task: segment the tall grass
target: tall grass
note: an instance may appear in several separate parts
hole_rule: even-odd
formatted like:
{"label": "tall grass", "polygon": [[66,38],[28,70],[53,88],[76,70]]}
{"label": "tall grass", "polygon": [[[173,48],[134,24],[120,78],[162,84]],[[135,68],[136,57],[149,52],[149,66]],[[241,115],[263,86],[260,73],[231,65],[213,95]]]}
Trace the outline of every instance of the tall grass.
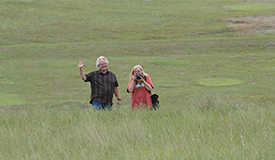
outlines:
{"label": "tall grass", "polygon": [[[180,99],[191,99],[194,95],[202,97],[208,93],[234,94],[252,101],[274,101],[274,48],[274,27],[273,22],[274,4],[270,1],[262,1],[232,0],[228,1],[182,0],[159,1],[133,0],[104,0],[100,1],[92,0],[61,0],[57,1],[49,0],[2,0],[0,8],[1,29],[0,36],[0,72],[1,95],[0,107],[10,105],[20,105],[44,102],[54,103],[72,101],[88,101],[90,92],[88,85],[83,84],[79,77],[76,64],[77,58],[83,58],[86,65],[84,69],[85,73],[95,70],[94,60],[101,55],[105,55],[110,61],[109,69],[115,73],[119,81],[122,99],[125,105],[130,103],[130,96],[125,92],[128,82],[128,75],[132,67],[137,64],[141,64],[152,79],[155,86],[154,92],[158,93],[165,98],[164,102],[173,103]],[[203,85],[199,82],[209,78],[210,83],[229,79],[228,83],[221,87],[210,87],[217,84]],[[228,23],[239,26],[246,25],[252,25],[252,27],[229,27]],[[234,86],[229,86],[232,81],[244,82]],[[261,16],[267,16],[263,21]]]}
{"label": "tall grass", "polygon": [[1,109],[0,123],[1,145],[0,149],[1,151],[0,158],[3,159],[275,159],[274,139],[275,123],[274,104],[258,104],[241,101],[239,98],[221,97],[211,98],[209,97],[202,100],[195,100],[189,101],[180,106],[161,106],[161,109],[156,111],[148,110],[144,110],[132,111],[129,107],[123,106],[119,109],[115,108],[111,111],[95,111],[90,107],[84,104],[73,102],[69,104],[57,105],[44,105],[29,107],[20,107],[12,109]]}
{"label": "tall grass", "polygon": [[[275,72],[274,55],[274,3],[270,0],[232,0],[228,1],[214,0],[209,1],[198,0],[86,0],[3,0],[0,3],[0,62],[0,159],[250,159],[275,159],[274,136],[274,100]],[[76,64],[77,58],[83,58],[86,65],[84,69],[85,73],[95,70],[95,59],[101,55],[106,56],[110,62],[108,68],[117,75],[122,99],[122,107],[109,112],[94,111],[88,103],[90,91],[89,84],[84,84],[80,79]],[[146,110],[130,111],[130,94],[125,92],[129,79],[129,72],[135,64],[140,64],[150,76],[154,85],[153,93],[160,94],[161,109],[156,111]]]}

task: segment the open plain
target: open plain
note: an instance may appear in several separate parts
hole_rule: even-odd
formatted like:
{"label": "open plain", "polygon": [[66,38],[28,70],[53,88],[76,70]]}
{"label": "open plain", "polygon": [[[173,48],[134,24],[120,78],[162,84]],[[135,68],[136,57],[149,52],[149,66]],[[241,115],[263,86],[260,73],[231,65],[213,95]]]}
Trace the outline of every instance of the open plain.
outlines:
{"label": "open plain", "polygon": [[[0,78],[1,82],[0,99],[0,159],[212,159],[275,159],[275,16],[275,4],[273,0],[150,0],[21,0],[1,0],[0,7],[1,30],[0,35]],[[83,69],[85,73],[96,70],[95,61],[101,55],[106,56],[110,63],[108,68],[117,75],[123,105],[118,109],[115,105],[111,112],[95,112],[89,103],[90,91],[89,84],[82,81],[78,75],[77,60],[81,57],[86,65]],[[130,110],[131,95],[126,92],[131,68],[139,63],[150,76],[154,85],[153,93],[160,95],[160,109],[156,111],[146,110]]]}

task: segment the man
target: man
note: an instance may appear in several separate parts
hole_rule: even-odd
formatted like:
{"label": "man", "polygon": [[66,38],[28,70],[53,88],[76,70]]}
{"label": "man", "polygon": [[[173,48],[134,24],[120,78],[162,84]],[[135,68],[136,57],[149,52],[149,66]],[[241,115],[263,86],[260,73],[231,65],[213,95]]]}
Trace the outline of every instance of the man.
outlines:
{"label": "man", "polygon": [[99,70],[91,72],[88,74],[84,74],[83,69],[82,69],[85,65],[82,59],[79,59],[78,62],[79,73],[82,80],[86,82],[90,82],[91,88],[91,98],[90,103],[93,105],[94,109],[101,110],[101,109],[106,110],[106,109],[110,110],[112,109],[113,99],[114,92],[117,98],[117,104],[119,108],[121,104],[121,100],[118,88],[118,83],[115,74],[108,70],[107,67],[108,63],[109,63],[106,57],[102,56],[101,56],[97,59],[96,63],[96,67],[100,69]]}

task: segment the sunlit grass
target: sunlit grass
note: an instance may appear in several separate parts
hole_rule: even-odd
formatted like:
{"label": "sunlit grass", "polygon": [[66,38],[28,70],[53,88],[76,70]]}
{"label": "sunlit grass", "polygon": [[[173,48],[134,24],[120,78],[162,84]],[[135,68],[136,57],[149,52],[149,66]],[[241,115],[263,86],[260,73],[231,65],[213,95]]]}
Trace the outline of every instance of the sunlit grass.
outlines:
{"label": "sunlit grass", "polygon": [[153,62],[152,64],[164,66],[183,66],[190,65],[190,62],[182,60],[174,60],[168,59],[164,59],[162,60],[158,60]]}
{"label": "sunlit grass", "polygon": [[252,12],[250,13],[257,12],[269,12],[269,11],[273,12],[275,11],[275,7],[274,3],[246,3],[248,4],[236,5],[226,6],[227,9],[228,7],[231,11],[238,12],[236,11],[248,12]]}
{"label": "sunlit grass", "polygon": [[[27,101],[19,97],[21,96],[14,94],[7,94],[0,92],[0,97],[1,105],[5,106],[12,105],[22,105],[27,103]],[[2,85],[4,85],[3,82]]]}
{"label": "sunlit grass", "polygon": [[205,86],[217,86],[215,87],[221,86],[225,86],[238,85],[243,83],[245,82],[240,80],[234,79],[227,79],[223,78],[217,79],[211,78],[213,79],[202,79],[197,82],[199,84]]}

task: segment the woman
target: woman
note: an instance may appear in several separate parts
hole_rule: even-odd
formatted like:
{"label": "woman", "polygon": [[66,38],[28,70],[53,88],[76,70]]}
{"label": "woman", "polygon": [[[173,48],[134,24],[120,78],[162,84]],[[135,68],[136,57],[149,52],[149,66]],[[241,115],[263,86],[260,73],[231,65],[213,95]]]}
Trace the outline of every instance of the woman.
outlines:
{"label": "woman", "polygon": [[130,81],[128,85],[127,90],[128,93],[132,93],[131,104],[131,109],[148,108],[152,108],[151,93],[152,88],[153,90],[153,85],[151,80],[149,76],[145,73],[143,69],[140,65],[135,65],[137,66],[134,66],[130,74]]}

